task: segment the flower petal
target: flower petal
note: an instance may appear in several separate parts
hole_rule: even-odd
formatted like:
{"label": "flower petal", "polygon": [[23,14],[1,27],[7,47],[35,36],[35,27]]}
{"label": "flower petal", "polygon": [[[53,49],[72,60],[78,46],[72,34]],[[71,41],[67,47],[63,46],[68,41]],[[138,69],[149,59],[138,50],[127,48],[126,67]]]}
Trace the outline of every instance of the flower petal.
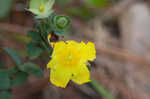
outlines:
{"label": "flower petal", "polygon": [[87,43],[87,47],[88,53],[87,51],[88,57],[87,55],[88,60],[93,61],[96,57],[96,52],[94,43],[90,42]]}
{"label": "flower petal", "polygon": [[72,73],[67,69],[66,69],[61,66],[59,66],[55,68],[51,68],[50,79],[50,80],[52,83],[53,84],[58,87],[60,87],[65,88],[71,78]]}
{"label": "flower petal", "polygon": [[46,5],[45,8],[46,12],[47,11],[51,10],[55,2],[55,0],[49,0]]}
{"label": "flower petal", "polygon": [[57,65],[57,64],[53,59],[50,61],[49,62],[47,65],[47,68],[50,68],[58,66]]}
{"label": "flower petal", "polygon": [[42,2],[42,0],[30,0],[29,8],[32,9],[32,8],[35,9],[39,9],[40,6]]}
{"label": "flower petal", "polygon": [[90,73],[86,65],[84,64],[80,66],[81,67],[76,70],[77,71],[72,78],[72,81],[76,83],[82,85],[80,84],[86,83],[90,81]]}
{"label": "flower petal", "polygon": [[35,8],[31,9],[33,8],[27,10],[35,14],[36,15],[40,15],[42,13],[37,9],[33,9]]}
{"label": "flower petal", "polygon": [[65,48],[66,50],[66,43],[62,41],[60,41],[54,44],[54,49],[52,54],[52,58],[55,58],[62,53],[62,50],[63,52]]}

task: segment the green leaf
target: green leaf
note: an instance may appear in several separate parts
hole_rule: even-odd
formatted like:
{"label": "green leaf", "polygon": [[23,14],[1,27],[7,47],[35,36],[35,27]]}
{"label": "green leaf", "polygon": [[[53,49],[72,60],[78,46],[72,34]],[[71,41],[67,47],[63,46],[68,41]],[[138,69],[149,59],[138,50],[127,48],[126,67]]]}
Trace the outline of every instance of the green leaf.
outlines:
{"label": "green leaf", "polygon": [[40,42],[41,40],[41,38],[40,33],[32,30],[31,30],[27,32],[27,34],[31,39],[32,37],[32,40],[36,42]]}
{"label": "green leaf", "polygon": [[54,23],[55,25],[54,20],[55,16],[56,18],[56,14],[54,13],[52,13],[49,18],[50,28],[52,28],[52,30],[55,26]]}
{"label": "green leaf", "polygon": [[39,47],[37,47],[34,43],[30,43],[28,44],[27,44],[26,48],[28,55],[30,59],[34,59],[38,57],[39,55],[40,57],[40,55],[43,51],[43,49]]}
{"label": "green leaf", "polygon": [[25,64],[24,62],[24,65],[20,67],[20,70],[25,72],[36,76],[37,77],[43,77],[44,76],[42,71],[40,67],[39,66],[35,64],[30,62],[26,62]]}
{"label": "green leaf", "polygon": [[21,58],[19,54],[18,54],[14,51],[8,48],[3,48],[3,50],[7,52],[12,58],[18,67],[21,63]]}
{"label": "green leaf", "polygon": [[8,13],[11,9],[12,4],[12,0],[0,0],[0,19],[5,18],[3,17],[7,16]]}
{"label": "green leaf", "polygon": [[3,69],[1,69],[0,72],[0,90],[7,89],[11,88],[10,87],[10,81],[9,76],[7,71]]}
{"label": "green leaf", "polygon": [[10,93],[11,92],[6,91],[2,91],[1,93],[0,91],[0,99],[12,99],[12,97]]}
{"label": "green leaf", "polygon": [[8,74],[10,78],[11,77],[17,72],[17,67],[15,65],[14,67],[8,70]]}
{"label": "green leaf", "polygon": [[12,82],[12,83],[14,86],[18,86],[22,84],[28,80],[28,74],[24,72],[18,72],[14,78]]}

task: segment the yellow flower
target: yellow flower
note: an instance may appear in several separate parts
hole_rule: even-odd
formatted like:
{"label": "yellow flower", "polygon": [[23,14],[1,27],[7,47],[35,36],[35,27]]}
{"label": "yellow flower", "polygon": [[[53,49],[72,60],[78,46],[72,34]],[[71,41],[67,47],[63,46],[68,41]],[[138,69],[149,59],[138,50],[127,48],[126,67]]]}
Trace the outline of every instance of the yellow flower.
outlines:
{"label": "yellow flower", "polygon": [[74,41],[69,41],[63,42],[65,41],[59,41],[54,44],[54,49],[52,54],[52,58],[48,64],[47,63],[47,68],[51,68],[50,76],[50,80],[52,83],[53,84],[59,87],[65,88],[69,81],[71,80],[76,83],[81,85],[82,84],[86,83],[90,81],[90,73],[86,65],[86,62],[91,61],[93,61],[96,57],[95,45],[91,42],[89,42],[86,44],[83,42],[79,43]]}

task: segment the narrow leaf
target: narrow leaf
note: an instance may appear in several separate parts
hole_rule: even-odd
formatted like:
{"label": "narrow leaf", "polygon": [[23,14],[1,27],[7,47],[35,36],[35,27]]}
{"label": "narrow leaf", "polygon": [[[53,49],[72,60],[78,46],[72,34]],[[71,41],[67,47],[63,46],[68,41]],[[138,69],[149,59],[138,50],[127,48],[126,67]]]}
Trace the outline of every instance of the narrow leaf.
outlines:
{"label": "narrow leaf", "polygon": [[31,30],[27,32],[27,35],[31,38],[32,38],[33,41],[40,42],[41,40],[40,33],[32,30]]}
{"label": "narrow leaf", "polygon": [[20,65],[21,63],[21,58],[19,54],[18,54],[14,51],[8,48],[3,48],[3,50],[7,52],[12,58],[16,64],[16,65]]}
{"label": "narrow leaf", "polygon": [[43,51],[43,49],[39,47],[37,47],[34,43],[30,43],[28,44],[27,44],[26,48],[28,55],[30,59],[34,59],[38,57],[39,55],[40,57],[40,55]]}
{"label": "narrow leaf", "polygon": [[24,72],[18,72],[14,78],[12,82],[12,83],[14,86],[18,86],[22,84],[27,81],[28,77],[28,74]]}
{"label": "narrow leaf", "polygon": [[16,66],[8,70],[8,74],[10,78],[11,77],[17,72],[17,67]]}

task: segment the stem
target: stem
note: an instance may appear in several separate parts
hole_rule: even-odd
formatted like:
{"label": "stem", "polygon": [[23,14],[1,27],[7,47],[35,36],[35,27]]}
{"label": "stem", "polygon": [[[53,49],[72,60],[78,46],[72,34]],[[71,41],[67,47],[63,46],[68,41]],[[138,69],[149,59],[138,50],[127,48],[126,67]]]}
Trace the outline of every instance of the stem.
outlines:
{"label": "stem", "polygon": [[[41,25],[40,26],[40,34],[42,41],[41,43],[46,50],[48,54],[48,57],[51,53],[47,45],[48,44],[49,44],[47,41],[47,40],[44,35],[45,31],[43,31],[47,29],[43,29],[45,28]],[[43,19],[43,21],[44,21],[44,20]]]}
{"label": "stem", "polygon": [[115,99],[115,97],[110,94],[105,88],[96,81],[93,79],[92,78],[90,83],[89,83],[100,95],[105,97],[105,99]]}
{"label": "stem", "polygon": [[46,50],[46,52],[48,53],[48,57],[51,53],[44,42],[41,42],[41,43]]}

